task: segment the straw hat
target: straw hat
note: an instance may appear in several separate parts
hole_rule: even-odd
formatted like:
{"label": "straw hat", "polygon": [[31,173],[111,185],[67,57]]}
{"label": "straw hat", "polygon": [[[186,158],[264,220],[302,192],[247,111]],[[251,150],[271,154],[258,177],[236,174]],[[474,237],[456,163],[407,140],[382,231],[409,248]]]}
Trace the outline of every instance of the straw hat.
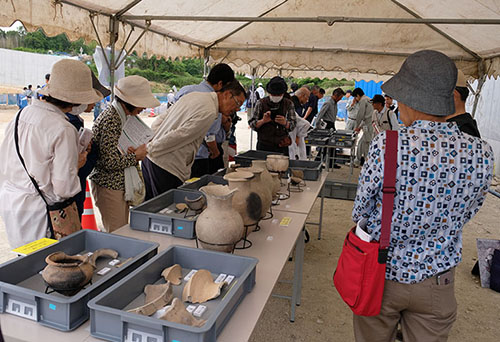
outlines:
{"label": "straw hat", "polygon": [[63,59],[53,64],[48,85],[38,91],[38,93],[46,96],[50,96],[54,98],[74,104],[90,104],[98,102],[102,99],[102,95],[97,91],[93,89],[91,71],[89,67],[82,62],[71,59]]}
{"label": "straw hat", "polygon": [[145,108],[152,108],[157,107],[161,104],[152,94],[149,82],[143,77],[135,75],[129,76],[123,78],[118,81],[114,88],[115,94],[118,97],[122,100],[136,107]]}

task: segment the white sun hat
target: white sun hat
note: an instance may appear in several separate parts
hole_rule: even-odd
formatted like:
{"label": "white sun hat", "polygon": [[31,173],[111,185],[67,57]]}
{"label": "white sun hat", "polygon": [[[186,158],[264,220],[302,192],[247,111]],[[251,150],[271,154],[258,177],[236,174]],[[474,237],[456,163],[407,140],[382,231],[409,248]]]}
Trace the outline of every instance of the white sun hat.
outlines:
{"label": "white sun hat", "polygon": [[157,107],[161,104],[152,94],[150,85],[147,79],[143,77],[134,75],[121,78],[114,87],[115,95],[125,102],[130,104],[136,107],[145,108],[153,108]]}
{"label": "white sun hat", "polygon": [[46,96],[50,96],[56,99],[75,104],[91,104],[100,101],[103,97],[100,93],[93,88],[92,77],[92,73],[89,67],[80,61],[71,59],[63,59],[53,64],[49,82],[46,86],[38,91],[38,93]]}

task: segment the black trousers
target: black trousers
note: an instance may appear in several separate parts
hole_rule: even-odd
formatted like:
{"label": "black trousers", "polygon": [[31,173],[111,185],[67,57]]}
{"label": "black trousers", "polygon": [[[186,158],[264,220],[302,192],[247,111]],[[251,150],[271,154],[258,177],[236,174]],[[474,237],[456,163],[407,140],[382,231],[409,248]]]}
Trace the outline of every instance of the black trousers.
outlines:
{"label": "black trousers", "polygon": [[174,189],[183,184],[183,181],[157,165],[147,158],[142,161],[142,171],[144,179],[146,191],[145,200],[148,200],[157,196],[171,189]]}
{"label": "black trousers", "polygon": [[257,141],[257,145],[256,146],[257,150],[261,150],[264,151],[281,153],[287,156],[288,156],[288,147],[282,147],[274,146]]}
{"label": "black trousers", "polygon": [[209,158],[205,158],[203,159],[195,159],[195,160],[191,168],[191,177],[200,177],[204,175],[209,174]]}
{"label": "black trousers", "polygon": [[211,159],[209,157],[209,174],[212,174],[216,172],[220,169],[224,168],[224,160],[223,158],[224,152],[221,144],[218,143],[217,146],[220,154],[217,158]]}

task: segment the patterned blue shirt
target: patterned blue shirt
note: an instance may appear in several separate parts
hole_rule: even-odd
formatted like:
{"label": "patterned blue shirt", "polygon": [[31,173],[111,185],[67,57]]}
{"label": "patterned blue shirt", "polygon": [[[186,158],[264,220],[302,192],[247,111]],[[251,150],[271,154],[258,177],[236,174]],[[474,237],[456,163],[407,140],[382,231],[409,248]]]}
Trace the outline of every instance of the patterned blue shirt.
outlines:
{"label": "patterned blue shirt", "polygon": [[[392,220],[390,244],[385,278],[402,283],[417,283],[455,266],[461,261],[462,243],[462,228],[477,212],[483,203],[492,179],[493,165],[493,153],[491,148],[485,141],[461,132],[455,123],[444,123],[428,121],[416,121],[410,126],[399,131],[398,150],[398,166],[396,176],[396,192]],[[366,217],[366,230],[374,240],[379,240],[380,234],[382,207],[382,189],[384,174],[385,131],[375,137],[371,143],[367,160],[361,172],[352,216],[355,223]]]}

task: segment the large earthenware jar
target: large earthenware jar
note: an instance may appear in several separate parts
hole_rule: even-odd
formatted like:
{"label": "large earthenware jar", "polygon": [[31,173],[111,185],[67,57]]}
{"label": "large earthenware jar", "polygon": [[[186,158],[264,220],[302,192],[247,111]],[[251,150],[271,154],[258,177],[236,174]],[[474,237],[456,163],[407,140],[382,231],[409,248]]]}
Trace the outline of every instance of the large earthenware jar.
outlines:
{"label": "large earthenware jar", "polygon": [[268,170],[276,172],[285,172],[288,170],[289,162],[289,158],[288,156],[278,155],[268,155],[266,159],[266,163]]}
{"label": "large earthenware jar", "polygon": [[245,225],[249,226],[257,223],[261,217],[262,209],[262,202],[261,198],[252,188],[251,181],[254,177],[253,173],[242,171],[238,172],[227,173],[223,178],[228,181],[230,190],[237,189],[239,190],[234,194],[232,202],[233,208],[239,212]]}
{"label": "large earthenware jar", "polygon": [[263,219],[266,215],[271,205],[272,199],[272,188],[268,187],[262,180],[261,176],[264,170],[262,168],[254,167],[250,167],[246,168],[238,168],[236,172],[240,172],[247,171],[253,173],[254,177],[252,181],[252,189],[257,193],[258,193],[261,198],[262,202],[262,212],[261,216]]}
{"label": "large earthenware jar", "polygon": [[266,187],[270,189],[272,194],[273,182],[273,178],[269,172],[267,168],[266,161],[264,160],[253,160],[252,163],[252,167],[254,167],[261,168],[263,171],[261,175],[262,182],[266,185]]}
{"label": "large earthenware jar", "polygon": [[273,183],[272,187],[273,191],[273,200],[275,200],[279,197],[278,194],[280,192],[281,188],[281,184],[280,177],[279,173],[274,172],[270,172],[271,178],[272,176]]}
{"label": "large earthenware jar", "polygon": [[238,212],[232,206],[232,200],[234,193],[239,191],[235,189],[231,190],[228,186],[222,185],[208,185],[200,188],[200,191],[206,195],[207,199],[207,207],[199,216],[196,223],[196,231],[197,237],[204,249],[215,250],[225,252],[232,252],[234,246],[241,238],[243,234],[244,226],[242,218]]}

